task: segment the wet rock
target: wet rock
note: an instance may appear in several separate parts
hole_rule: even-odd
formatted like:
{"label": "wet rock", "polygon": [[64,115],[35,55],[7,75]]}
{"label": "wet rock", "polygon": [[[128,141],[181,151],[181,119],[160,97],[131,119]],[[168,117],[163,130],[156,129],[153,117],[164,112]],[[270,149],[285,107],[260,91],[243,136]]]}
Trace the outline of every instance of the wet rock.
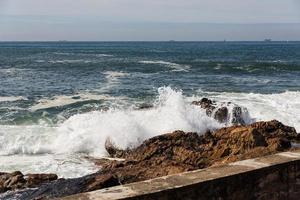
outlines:
{"label": "wet rock", "polygon": [[[299,140],[299,136],[294,128],[286,126],[275,120],[267,122],[258,122],[251,125],[243,126],[234,126],[220,129],[212,133],[210,131],[204,135],[199,135],[196,133],[185,133],[181,131],[177,131],[167,134],[158,136],[145,141],[142,145],[132,150],[126,150],[118,154],[127,160],[133,160],[136,162],[148,161],[154,159],[156,163],[163,162],[170,160],[178,165],[183,164],[189,165],[189,169],[206,167],[221,159],[226,158],[222,161],[226,161],[229,157],[236,157],[244,154],[256,154],[270,152],[282,151],[290,148],[293,140]],[[251,158],[251,155],[248,157],[244,155],[244,159]],[[114,154],[110,156],[117,156]]]}
{"label": "wet rock", "polygon": [[58,176],[55,174],[27,174],[25,177],[26,182],[26,186],[29,187],[34,187],[39,185],[43,183],[50,182],[58,179]]}
{"label": "wet rock", "polygon": [[226,124],[239,125],[246,125],[246,123],[243,117],[248,115],[248,112],[246,108],[242,107],[239,106],[230,102],[218,104],[214,101],[211,100],[207,98],[203,98],[199,101],[193,101],[192,104],[195,105],[199,106],[202,108],[206,110],[206,112],[207,116],[212,117],[218,121],[218,122]]}
{"label": "wet rock", "polygon": [[214,102],[211,100],[207,98],[203,98],[199,101],[193,101],[192,104],[195,105],[199,106],[204,109],[206,110],[206,114],[211,117],[212,113],[216,108],[216,106],[215,102]]}
{"label": "wet rock", "polygon": [[119,185],[119,181],[118,177],[110,173],[109,173],[99,176],[95,176],[92,178],[88,180],[87,185],[84,191],[91,191],[103,188],[105,188],[113,186]]}
{"label": "wet rock", "polygon": [[123,151],[117,148],[116,147],[113,143],[111,139],[109,138],[107,138],[105,142],[105,148],[108,153],[111,157],[123,157],[125,152],[126,151]]}
{"label": "wet rock", "polygon": [[152,104],[143,103],[143,104],[138,105],[138,109],[141,110],[145,110],[150,109],[154,107]]}
{"label": "wet rock", "polygon": [[16,172],[8,173],[0,173],[0,192],[5,192],[9,190],[23,189],[23,188],[39,186],[39,185],[58,179],[57,175],[53,174],[33,174],[23,175],[21,172],[17,171]]}

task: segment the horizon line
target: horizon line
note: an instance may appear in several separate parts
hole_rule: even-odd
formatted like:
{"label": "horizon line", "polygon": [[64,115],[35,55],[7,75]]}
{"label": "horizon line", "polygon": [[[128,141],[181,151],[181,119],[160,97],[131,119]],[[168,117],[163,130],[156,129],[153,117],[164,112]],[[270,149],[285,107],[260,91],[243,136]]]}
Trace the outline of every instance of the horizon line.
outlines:
{"label": "horizon line", "polygon": [[168,43],[177,42],[263,42],[267,43],[278,42],[300,42],[300,38],[299,40],[277,40],[265,41],[266,39],[270,39],[268,38],[260,40],[225,40],[227,39],[219,40],[3,40],[1,41],[0,39],[0,42],[58,42],[62,43],[81,42],[170,42]]}

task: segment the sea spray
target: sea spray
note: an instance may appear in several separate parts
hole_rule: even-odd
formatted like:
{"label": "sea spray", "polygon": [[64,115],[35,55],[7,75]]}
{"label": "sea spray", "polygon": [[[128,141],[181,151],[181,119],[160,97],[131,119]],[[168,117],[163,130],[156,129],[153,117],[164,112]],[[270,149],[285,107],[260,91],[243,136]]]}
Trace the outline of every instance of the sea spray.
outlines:
{"label": "sea spray", "polygon": [[157,101],[152,109],[142,110],[111,110],[104,112],[92,112],[73,116],[61,125],[58,129],[59,134],[54,144],[55,153],[75,152],[86,153],[96,156],[105,156],[106,152],[104,146],[105,140],[109,137],[118,147],[123,149],[137,146],[144,140],[157,135],[178,130],[198,132],[200,134],[204,133],[208,130],[213,130],[223,126],[213,119],[206,116],[205,111],[187,102],[184,98],[181,91],[177,91],[173,90],[169,87],[164,87],[158,89],[159,95]]}
{"label": "sea spray", "polygon": [[206,94],[216,101],[231,102],[235,103],[248,109],[249,113],[251,116],[250,122],[259,121],[264,121],[276,119],[285,124],[289,126],[294,126],[299,133],[300,131],[300,91],[286,91],[286,92],[274,94],[245,93],[229,93],[225,92],[221,93],[206,92]]}
{"label": "sea spray", "polygon": [[[32,125],[0,125],[0,156],[1,160],[5,160],[5,164],[0,165],[0,171],[11,169],[16,170],[23,170],[36,173],[43,172],[48,172],[57,173],[61,176],[66,177],[75,177],[81,175],[90,173],[96,170],[91,163],[85,162],[79,163],[83,155],[88,155],[100,157],[107,156],[104,146],[105,141],[108,137],[120,148],[131,148],[136,146],[148,138],[176,130],[190,131],[194,131],[200,134],[208,130],[213,130],[226,125],[220,124],[215,120],[206,116],[205,110],[201,109],[199,106],[191,105],[191,101],[196,100],[200,100],[203,96],[207,96],[219,102],[231,102],[246,107],[250,113],[242,117],[248,123],[255,121],[277,119],[288,125],[293,126],[299,131],[299,102],[300,92],[288,92],[277,94],[257,94],[235,93],[207,93],[199,96],[187,97],[183,95],[181,90],[174,90],[169,87],[162,87],[158,89],[157,99],[153,101],[153,107],[148,109],[137,110],[133,108],[112,108],[107,111],[96,111],[73,115],[73,116],[58,124],[53,124],[49,125],[44,123]],[[21,158],[25,162],[20,162]],[[50,169],[49,166],[55,166]]]}

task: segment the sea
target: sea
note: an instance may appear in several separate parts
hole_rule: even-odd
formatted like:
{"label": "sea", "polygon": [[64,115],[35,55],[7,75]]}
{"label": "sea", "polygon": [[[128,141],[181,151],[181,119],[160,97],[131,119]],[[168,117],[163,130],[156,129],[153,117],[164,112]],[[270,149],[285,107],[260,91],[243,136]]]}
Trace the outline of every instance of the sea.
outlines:
{"label": "sea", "polygon": [[157,135],[179,130],[196,132],[200,134],[226,126],[230,126],[230,123],[222,124],[207,116],[204,110],[190,103],[205,97],[221,102],[231,102],[247,109],[246,122],[251,123],[256,121],[276,119],[287,125],[295,127],[300,133],[300,42],[119,42],[62,42],[0,42],[0,172],[10,172],[18,170],[24,173],[55,173],[64,178],[78,177],[100,170],[87,157],[103,158],[108,156],[105,150],[105,140],[110,139],[119,149],[134,148],[145,140]]}

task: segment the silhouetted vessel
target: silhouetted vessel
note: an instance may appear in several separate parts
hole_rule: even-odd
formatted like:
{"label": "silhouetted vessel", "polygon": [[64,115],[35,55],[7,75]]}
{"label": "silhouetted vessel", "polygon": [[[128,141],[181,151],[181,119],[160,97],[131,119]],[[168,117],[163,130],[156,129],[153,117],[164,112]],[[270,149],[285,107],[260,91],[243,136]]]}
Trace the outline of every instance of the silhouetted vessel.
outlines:
{"label": "silhouetted vessel", "polygon": [[265,39],[264,42],[271,42],[273,40],[269,39]]}

